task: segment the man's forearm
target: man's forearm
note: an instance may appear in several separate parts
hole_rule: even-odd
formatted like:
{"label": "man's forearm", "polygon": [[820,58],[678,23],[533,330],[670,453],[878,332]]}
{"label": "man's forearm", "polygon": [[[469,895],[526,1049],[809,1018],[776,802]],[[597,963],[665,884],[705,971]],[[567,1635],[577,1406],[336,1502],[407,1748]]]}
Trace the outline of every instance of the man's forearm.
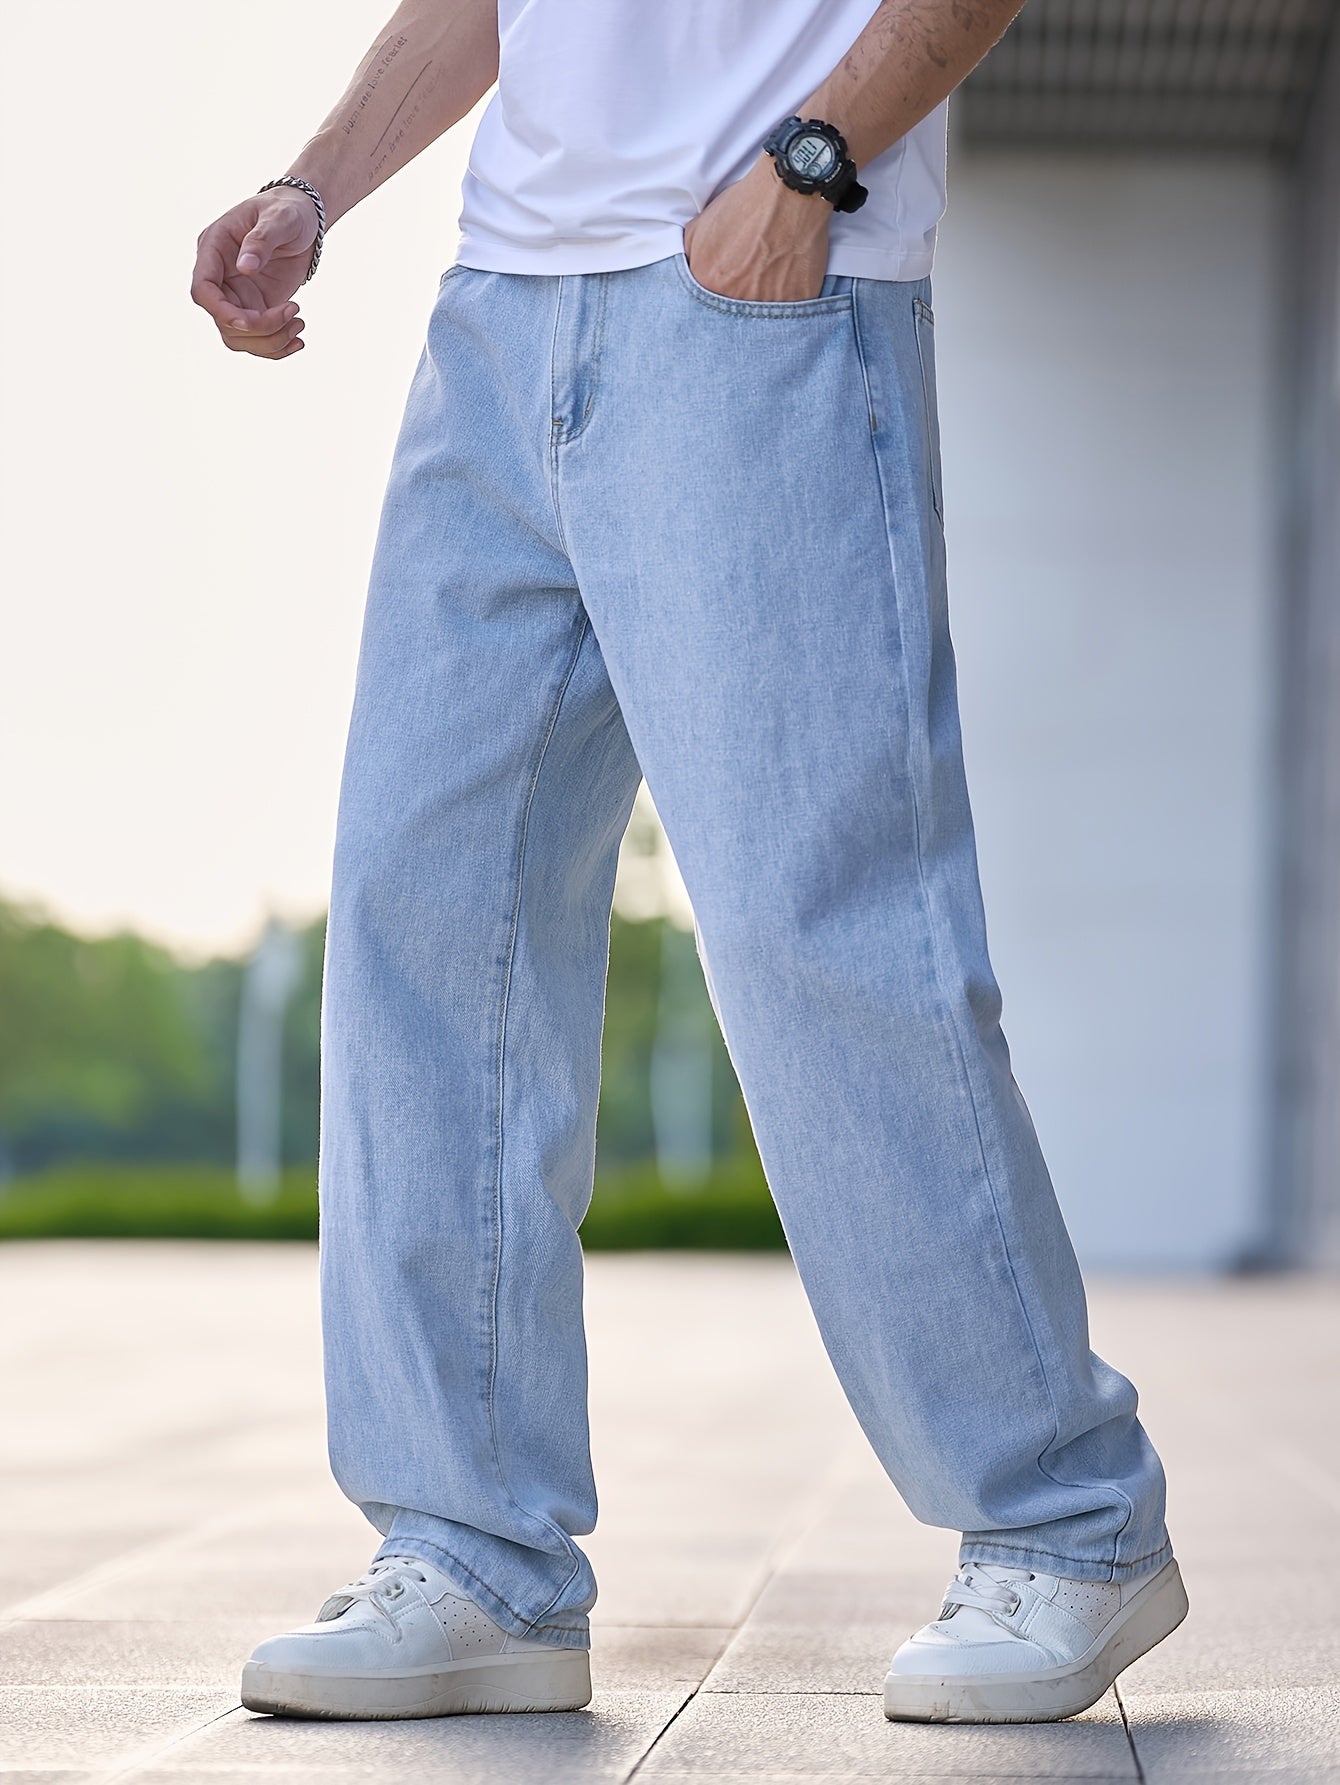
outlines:
{"label": "man's forearm", "polygon": [[824,119],[840,129],[858,168],[888,148],[945,99],[999,39],[1021,8],[1023,0],[883,0],[842,62],[808,99],[800,114]]}
{"label": "man's forearm", "polygon": [[404,0],[358,67],[345,94],[286,171],[310,181],[322,194],[331,223],[466,115],[498,76],[497,0]]}
{"label": "man's forearm", "polygon": [[[800,116],[820,118],[840,129],[859,168],[900,139],[940,104],[998,40],[1020,8],[1022,0],[883,0],[840,64],[798,108]],[[824,198],[791,190],[778,179],[771,159],[762,152],[742,179],[719,192],[685,231],[685,248],[695,275],[712,289],[737,298],[778,302],[814,297],[819,291],[828,261],[831,208]]]}

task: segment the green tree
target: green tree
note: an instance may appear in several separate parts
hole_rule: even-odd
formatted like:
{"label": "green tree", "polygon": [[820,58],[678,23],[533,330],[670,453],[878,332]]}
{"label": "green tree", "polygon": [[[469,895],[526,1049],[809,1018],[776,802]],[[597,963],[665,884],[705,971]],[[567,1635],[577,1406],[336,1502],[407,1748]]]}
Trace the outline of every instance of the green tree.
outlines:
{"label": "green tree", "polygon": [[133,1129],[164,1093],[193,1098],[205,1090],[210,1073],[179,965],[169,952],[129,933],[94,939],[75,936],[34,910],[0,902],[0,1137],[10,1158],[22,1158],[39,1138]]}

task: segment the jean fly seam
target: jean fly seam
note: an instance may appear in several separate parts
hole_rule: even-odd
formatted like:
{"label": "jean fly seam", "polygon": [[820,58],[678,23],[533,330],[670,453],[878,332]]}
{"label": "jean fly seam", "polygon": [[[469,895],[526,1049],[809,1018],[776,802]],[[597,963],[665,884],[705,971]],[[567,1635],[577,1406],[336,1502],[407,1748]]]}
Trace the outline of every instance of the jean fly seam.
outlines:
{"label": "jean fly seam", "polygon": [[594,282],[597,295],[594,323],[591,333],[591,345],[587,361],[588,371],[588,389],[580,416],[575,417],[569,426],[556,428],[555,448],[578,438],[587,427],[599,387],[609,281],[610,275],[601,273],[583,276],[589,288],[590,282]]}
{"label": "jean fly seam", "polygon": [[[1071,1488],[1095,1485],[1059,1482],[1042,1460],[1060,1435],[1059,1411],[1042,1352],[1014,1264],[983,1137],[980,1114],[955,1007],[944,979],[934,909],[927,877],[922,846],[923,825],[918,772],[913,761],[911,730],[907,739],[907,767],[913,819],[913,843],[922,905],[940,994],[949,1013],[951,1034],[957,1057],[959,1073],[967,1093],[981,1167],[1002,1252],[1051,1413],[1054,1431],[1035,1462],[1040,1472],[1057,1486]],[[899,574],[887,483],[875,436],[871,434],[872,454],[884,512],[895,610],[901,623],[901,605],[898,599]],[[1133,1515],[1133,1504],[1120,1488],[1107,1484],[1126,1501],[1127,1515],[1113,1537],[1113,1555],[1109,1566],[1115,1569],[1117,1541]],[[911,714],[912,704],[906,649],[900,652],[906,711]]]}
{"label": "jean fly seam", "polygon": [[549,491],[558,543],[565,556],[571,557],[565,535],[558,493],[559,451],[563,423],[558,413],[557,367],[558,339],[566,278],[559,276],[554,307],[554,318],[550,346],[550,421],[548,451]]}
{"label": "jean fly seam", "polygon": [[[566,693],[590,626],[589,618],[584,611],[578,635],[556,692],[523,807],[518,845],[511,924],[506,949],[496,1054],[497,1121],[495,1131],[495,1170],[493,1224],[493,1266],[489,1300],[489,1356],[486,1389],[486,1416],[499,1480],[517,1512],[551,1530],[567,1553],[572,1554],[571,1540],[553,1521],[522,1506],[511,1486],[504,1467],[497,1431],[495,1396],[498,1356],[498,1305],[503,1243],[503,1174],[506,1044],[512,975],[522,905],[526,849],[534,797]],[[571,1570],[549,1603],[527,1626],[532,1629],[554,1605],[581,1569],[581,1557],[576,1556]]]}

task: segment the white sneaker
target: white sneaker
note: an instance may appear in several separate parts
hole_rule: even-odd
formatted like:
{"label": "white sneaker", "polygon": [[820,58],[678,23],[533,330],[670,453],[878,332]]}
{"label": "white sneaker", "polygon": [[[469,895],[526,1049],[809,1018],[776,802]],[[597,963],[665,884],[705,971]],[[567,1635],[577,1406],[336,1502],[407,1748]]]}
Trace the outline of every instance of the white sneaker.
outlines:
{"label": "white sneaker", "polygon": [[317,1614],[317,1622],[262,1642],[243,1669],[241,1703],[253,1711],[300,1717],[359,1719],[421,1718],[472,1712],[522,1712],[576,1710],[592,1698],[587,1650],[557,1647],[507,1634],[430,1563],[411,1556],[390,1556],[375,1562],[364,1576],[330,1597]]}
{"label": "white sneaker", "polygon": [[1187,1615],[1187,1599],[1175,1560],[1158,1570],[1123,1583],[1082,1582],[988,1563],[963,1564],[949,1588],[939,1618],[916,1633],[895,1654],[885,1684],[885,1714],[892,1720],[980,1723],[1048,1721],[1073,1716],[1098,1701],[1124,1668],[1167,1636]]}

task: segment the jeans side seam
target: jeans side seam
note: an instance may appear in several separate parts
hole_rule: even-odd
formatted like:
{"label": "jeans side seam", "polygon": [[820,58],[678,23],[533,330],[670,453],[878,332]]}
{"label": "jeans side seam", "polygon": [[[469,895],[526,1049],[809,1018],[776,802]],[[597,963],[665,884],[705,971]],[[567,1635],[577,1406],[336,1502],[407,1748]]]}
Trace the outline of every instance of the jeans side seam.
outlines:
{"label": "jeans side seam", "polygon": [[[857,361],[861,374],[866,401],[869,425],[872,438],[877,431],[878,426],[874,396],[862,336],[860,317],[860,306],[857,300],[857,291],[860,281],[854,279],[852,283],[852,300],[851,317]],[[880,478],[881,500],[883,504],[883,482]]]}
{"label": "jeans side seam", "polygon": [[[506,949],[496,1053],[497,1118],[495,1132],[495,1169],[493,1219],[493,1267],[489,1298],[489,1356],[486,1389],[486,1416],[498,1478],[516,1511],[553,1531],[563,1549],[572,1554],[572,1540],[549,1519],[524,1508],[512,1488],[503,1464],[495,1414],[495,1391],[498,1357],[498,1305],[503,1243],[503,1153],[504,1149],[506,1041],[513,967],[521,913],[529,822],[537,787],[565,697],[591,624],[584,611],[578,635],[552,703],[548,722],[536,759],[523,808],[518,844],[511,924]],[[533,1629],[559,1599],[581,1568],[580,1556],[548,1604],[526,1626]]]}
{"label": "jeans side seam", "polygon": [[559,450],[562,438],[562,423],[558,414],[557,369],[558,336],[563,304],[565,277],[560,275],[554,306],[554,319],[550,347],[550,385],[548,459],[548,479],[550,499],[559,547],[570,560],[571,556],[565,535],[558,491],[560,457]]}
{"label": "jeans side seam", "polygon": [[[1061,1482],[1047,1467],[1043,1459],[1059,1436],[1059,1411],[1040,1345],[1016,1271],[983,1138],[979,1108],[963,1044],[958,1014],[944,979],[933,903],[927,878],[922,845],[923,828],[919,773],[913,759],[911,727],[907,736],[907,766],[913,823],[913,841],[922,907],[929,934],[937,984],[950,1017],[950,1026],[960,1073],[968,1098],[982,1172],[1005,1262],[1051,1413],[1054,1431],[1035,1461],[1040,1473],[1059,1487],[1076,1488],[1091,1484]],[[871,447],[884,516],[895,610],[901,627],[901,605],[898,599],[899,572],[887,483],[875,435],[871,434]],[[1120,1536],[1133,1516],[1133,1502],[1116,1484],[1107,1484],[1126,1504],[1126,1517],[1112,1537],[1113,1555],[1108,1567],[1116,1568],[1116,1551]],[[900,652],[905,709],[909,715],[913,712],[906,650]],[[859,328],[855,335],[864,373],[866,369]],[[859,306],[859,294],[854,294],[854,304]]]}

